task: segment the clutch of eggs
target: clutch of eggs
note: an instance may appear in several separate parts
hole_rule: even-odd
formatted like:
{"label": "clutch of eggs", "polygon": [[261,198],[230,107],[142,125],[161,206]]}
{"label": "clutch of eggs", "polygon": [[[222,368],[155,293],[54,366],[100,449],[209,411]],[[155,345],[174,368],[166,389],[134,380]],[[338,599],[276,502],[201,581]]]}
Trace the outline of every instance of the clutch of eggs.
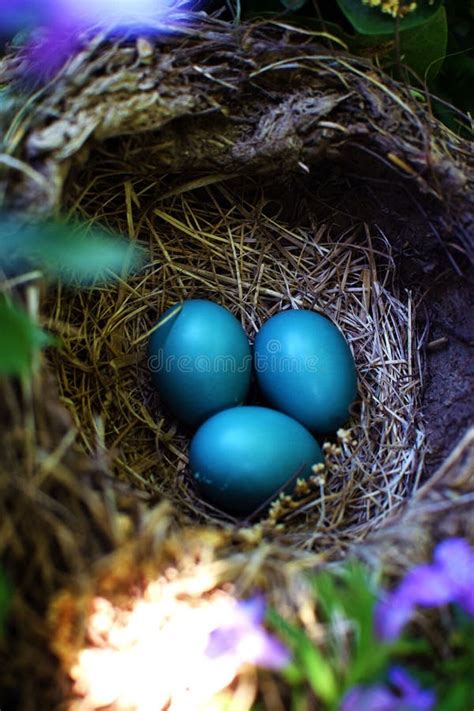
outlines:
{"label": "clutch of eggs", "polygon": [[242,406],[248,394],[252,368],[252,356],[247,336],[237,319],[226,309],[211,301],[197,299],[185,301],[168,309],[153,330],[149,344],[149,362],[152,378],[165,404],[184,423],[198,429],[190,446],[190,469],[202,496],[214,506],[237,516],[247,516],[269,502],[284,485],[286,493],[291,493],[296,479],[310,476],[314,465],[324,461],[319,445],[311,433],[331,433],[346,422],[357,391],[356,369],[350,349],[342,334],[330,320],[313,311],[291,310],[278,313],[263,324],[255,339],[253,362],[259,387],[272,408]]}

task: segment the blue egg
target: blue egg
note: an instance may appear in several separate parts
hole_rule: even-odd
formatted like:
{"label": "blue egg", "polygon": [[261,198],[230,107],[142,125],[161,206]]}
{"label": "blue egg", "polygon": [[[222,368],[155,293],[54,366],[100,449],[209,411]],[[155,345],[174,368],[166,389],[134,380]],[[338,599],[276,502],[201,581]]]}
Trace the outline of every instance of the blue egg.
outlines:
{"label": "blue egg", "polygon": [[241,324],[227,309],[211,301],[197,299],[183,302],[168,309],[161,318],[151,335],[149,343],[149,363],[152,379],[160,394],[162,400],[179,420],[194,428],[214,413],[243,403],[247,395],[251,379],[252,361],[249,343]]}
{"label": "blue egg", "polygon": [[271,409],[254,406],[245,406],[226,410],[215,415],[205,422],[195,434],[190,446],[190,468],[203,497],[217,508],[239,516],[249,515],[277,494],[278,490],[287,482],[292,481],[285,489],[290,494],[297,478],[306,478],[311,475],[313,465],[324,461],[319,445],[313,436],[300,424],[283,413]]}
{"label": "blue egg", "polygon": [[263,393],[271,405],[299,421],[312,432],[327,433],[335,431],[347,422],[349,409],[357,395],[357,378],[355,365],[349,346],[340,331],[329,319],[315,312],[304,310],[288,310],[277,314],[264,323],[256,337],[254,348],[255,367],[259,384]]}

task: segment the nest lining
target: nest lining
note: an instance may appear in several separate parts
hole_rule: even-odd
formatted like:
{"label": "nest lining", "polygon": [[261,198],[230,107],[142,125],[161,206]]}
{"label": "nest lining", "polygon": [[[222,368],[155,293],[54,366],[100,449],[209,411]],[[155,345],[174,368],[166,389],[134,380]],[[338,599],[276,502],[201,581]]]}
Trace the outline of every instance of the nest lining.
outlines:
{"label": "nest lining", "polygon": [[[81,216],[129,234],[149,251],[149,261],[144,270],[127,281],[86,292],[73,293],[59,289],[50,295],[45,305],[46,325],[62,337],[64,346],[50,355],[58,376],[61,398],[72,414],[87,453],[96,453],[98,447],[110,460],[115,476],[146,492],[152,502],[162,497],[172,500],[182,524],[205,522],[233,528],[235,523],[200,500],[189,479],[187,452],[191,432],[184,430],[160,404],[159,396],[150,383],[145,350],[149,332],[162,312],[172,304],[188,298],[209,298],[227,307],[238,317],[251,340],[264,320],[284,308],[313,308],[335,321],[351,344],[358,368],[360,401],[340,442],[326,445],[327,470],[292,498],[274,506],[267,517],[251,529],[250,538],[260,539],[264,534],[283,544],[340,553],[349,542],[361,539],[416,488],[423,462],[423,425],[418,415],[421,378],[420,345],[415,324],[415,302],[413,294],[398,292],[389,243],[377,228],[356,222],[341,232],[310,213],[296,224],[282,216],[282,204],[261,185],[224,180],[197,189],[193,180],[170,190],[169,186],[144,181],[143,175],[127,176],[111,167],[113,161],[101,149],[82,174],[76,174],[69,187],[69,203]],[[246,532],[253,521],[239,522]],[[166,196],[157,200],[158,190]]]}

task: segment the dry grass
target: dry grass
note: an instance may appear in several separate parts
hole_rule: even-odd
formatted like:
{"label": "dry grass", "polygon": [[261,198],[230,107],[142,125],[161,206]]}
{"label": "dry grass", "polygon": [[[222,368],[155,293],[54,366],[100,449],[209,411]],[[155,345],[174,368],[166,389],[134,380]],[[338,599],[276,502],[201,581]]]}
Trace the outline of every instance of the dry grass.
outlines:
{"label": "dry grass", "polygon": [[[389,244],[380,230],[355,222],[342,233],[310,216],[305,226],[294,226],[281,217],[263,190],[222,180],[202,187],[193,182],[170,189],[161,199],[156,196],[166,189],[138,174],[125,181],[115,161],[100,153],[69,188],[74,212],[130,235],[149,250],[149,262],[139,274],[114,286],[78,293],[55,291],[45,305],[46,325],[61,336],[64,346],[50,355],[60,386],[61,401],[70,409],[87,452],[110,456],[116,476],[147,493],[152,502],[163,496],[173,502],[183,523],[207,522],[235,530],[236,525],[245,541],[257,542],[264,538],[310,551],[327,549],[328,556],[341,555],[348,542],[361,540],[416,488],[423,461],[423,428],[418,414],[420,382],[420,345],[415,325],[415,301],[410,293],[398,293]],[[291,501],[281,501],[263,522],[235,522],[200,501],[189,478],[187,452],[190,436],[161,405],[150,382],[145,351],[148,333],[167,306],[186,298],[207,297],[229,308],[238,317],[251,340],[263,321],[284,308],[303,308],[319,310],[337,323],[351,345],[358,369],[360,399],[341,441],[327,445],[327,470]]]}

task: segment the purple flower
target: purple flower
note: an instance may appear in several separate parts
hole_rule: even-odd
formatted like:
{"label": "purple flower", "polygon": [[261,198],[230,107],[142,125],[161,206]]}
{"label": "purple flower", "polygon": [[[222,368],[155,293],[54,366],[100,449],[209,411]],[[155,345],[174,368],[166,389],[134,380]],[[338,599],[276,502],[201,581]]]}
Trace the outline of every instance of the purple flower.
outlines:
{"label": "purple flower", "polygon": [[378,635],[382,640],[393,641],[398,637],[406,623],[411,619],[417,606],[434,607],[455,602],[469,614],[474,616],[474,550],[464,538],[452,538],[441,542],[435,549],[433,563],[415,566],[406,576],[395,590],[387,595],[378,605],[375,612],[375,624]]}
{"label": "purple flower", "polygon": [[223,655],[236,659],[240,664],[249,663],[271,669],[281,669],[289,663],[290,657],[288,650],[277,638],[267,632],[262,625],[265,613],[265,602],[263,596],[259,595],[236,604],[233,615],[226,624],[218,627],[211,632],[205,655],[211,658],[219,657]]}
{"label": "purple flower", "polygon": [[171,0],[16,0],[0,0],[0,26],[18,31],[28,25],[47,26],[54,28],[58,26],[85,27],[97,24],[102,28],[112,24],[126,28],[130,26],[145,25],[155,22],[170,8]]}
{"label": "purple flower", "polygon": [[435,693],[431,690],[422,689],[416,681],[412,679],[406,671],[398,667],[393,667],[389,673],[390,687],[384,684],[379,684],[367,687],[361,686],[354,687],[344,696],[339,711],[431,711],[436,701]]}
{"label": "purple flower", "polygon": [[340,711],[394,711],[394,694],[385,686],[380,684],[369,687],[355,686],[346,693],[341,702]]}
{"label": "purple flower", "polygon": [[0,32],[13,33],[21,29],[36,27],[41,28],[39,34],[32,39],[27,48],[28,72],[37,76],[46,77],[58,70],[84,43],[90,35],[99,31],[136,33],[143,31],[152,32],[159,22],[164,20],[178,0],[79,0],[11,0],[0,0]]}
{"label": "purple flower", "polygon": [[401,667],[392,667],[389,673],[389,680],[393,687],[395,687],[400,697],[407,708],[414,711],[430,711],[436,702],[436,696],[433,690],[422,689],[418,683]]}
{"label": "purple flower", "polygon": [[435,563],[442,569],[444,574],[451,585],[451,589],[456,591],[455,597],[454,601],[458,603],[463,610],[474,617],[474,550],[465,539],[459,538],[453,538],[445,541],[438,545],[435,552]]}

